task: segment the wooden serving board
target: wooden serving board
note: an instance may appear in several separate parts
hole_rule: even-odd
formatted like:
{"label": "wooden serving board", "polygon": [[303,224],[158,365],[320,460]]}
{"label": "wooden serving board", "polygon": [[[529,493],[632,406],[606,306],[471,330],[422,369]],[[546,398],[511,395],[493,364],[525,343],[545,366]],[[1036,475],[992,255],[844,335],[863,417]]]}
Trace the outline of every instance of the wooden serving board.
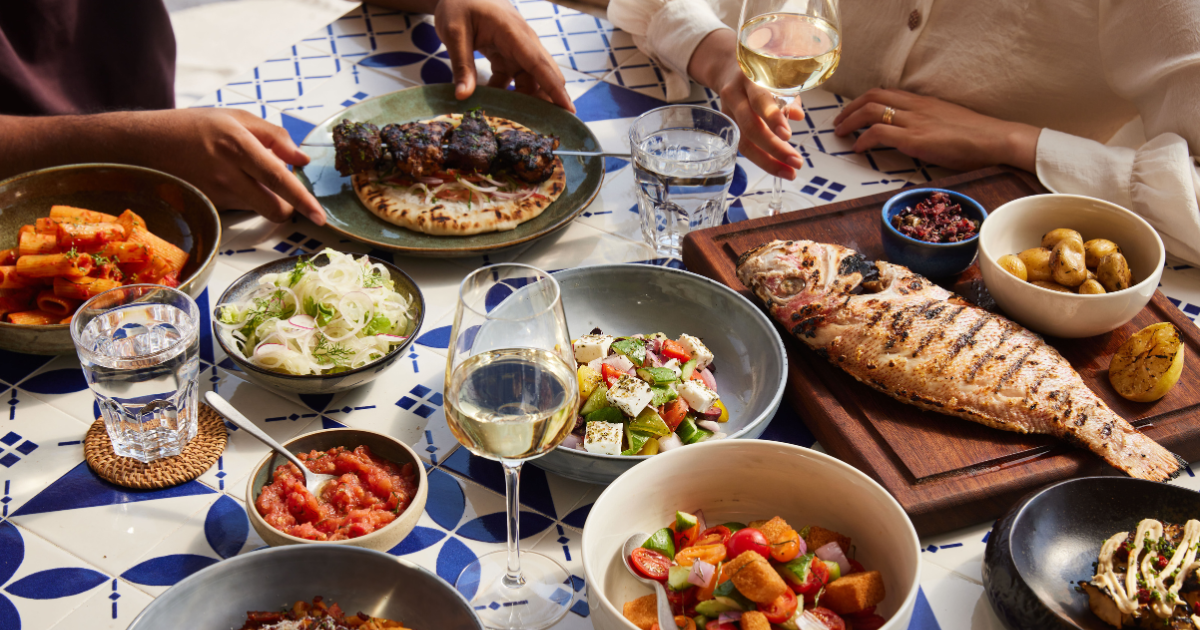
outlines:
{"label": "wooden serving board", "polygon": [[[1122,474],[1088,451],[1069,447],[1053,438],[1010,433],[903,404],[864,385],[819,356],[780,327],[788,347],[789,369],[788,399],[827,451],[872,476],[889,490],[903,506],[922,535],[935,534],[998,517],[1027,492],[1062,479],[1084,475]],[[1191,462],[1200,457],[1200,330],[1158,291],[1148,305],[1133,321],[1112,333],[1085,339],[1046,339],[1077,369],[1089,386],[1117,412],[1158,442]],[[884,259],[879,233],[881,208],[894,191],[825,206],[693,232],[684,240],[683,260],[688,269],[723,282],[757,303],[758,299],[736,279],[735,262],[742,253],[772,239],[806,239],[840,244],[856,249],[869,259]],[[1117,396],[1107,379],[1107,366],[1114,351],[1135,332],[1154,322],[1173,321],[1184,333],[1189,354],[1181,380],[1165,398],[1154,403],[1134,403]],[[1011,168],[988,168],[931,182],[929,186],[957,190],[977,200],[990,212],[1012,199],[1046,192],[1033,175]],[[990,311],[997,309],[980,277],[977,264],[940,284]]]}

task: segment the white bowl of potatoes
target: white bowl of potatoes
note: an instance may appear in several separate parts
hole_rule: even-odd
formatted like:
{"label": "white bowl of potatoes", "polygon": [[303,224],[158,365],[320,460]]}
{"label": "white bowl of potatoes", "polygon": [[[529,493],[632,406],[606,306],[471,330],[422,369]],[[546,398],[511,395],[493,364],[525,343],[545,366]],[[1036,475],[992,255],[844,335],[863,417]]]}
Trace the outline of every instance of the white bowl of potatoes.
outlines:
{"label": "white bowl of potatoes", "polygon": [[981,273],[988,290],[1005,314],[1030,329],[1054,337],[1079,338],[1105,334],[1127,323],[1148,303],[1157,288],[1165,262],[1165,247],[1153,227],[1135,213],[1110,202],[1079,195],[1048,194],[1025,197],[1005,204],[991,213],[981,228],[979,240]]}

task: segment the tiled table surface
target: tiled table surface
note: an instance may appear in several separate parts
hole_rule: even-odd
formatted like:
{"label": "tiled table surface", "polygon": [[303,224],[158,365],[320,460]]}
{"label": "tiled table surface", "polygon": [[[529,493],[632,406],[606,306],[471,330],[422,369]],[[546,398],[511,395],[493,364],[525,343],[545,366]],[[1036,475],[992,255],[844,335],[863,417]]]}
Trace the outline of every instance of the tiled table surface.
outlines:
{"label": "tiled table surface", "polygon": [[[232,431],[224,457],[198,480],[164,491],[130,492],[100,481],[83,462],[81,439],[97,413],[75,357],[36,357],[2,353],[0,365],[0,630],[124,628],[154,598],[179,580],[221,560],[264,545],[249,526],[244,505],[246,476],[267,450],[243,433]],[[279,226],[245,213],[224,214],[224,238],[208,290],[197,300],[205,314],[233,279],[267,260],[328,246],[392,259],[416,279],[429,305],[425,326],[408,357],[367,387],[336,396],[281,396],[246,382],[205,332],[201,342],[202,390],[217,390],[279,441],[325,427],[352,426],[387,432],[414,446],[428,462],[431,492],[417,529],[390,553],[410,558],[452,581],[466,562],[503,546],[503,488],[500,467],[460,449],[444,423],[441,392],[445,352],[457,285],[468,271],[489,263],[513,260],[552,270],[614,261],[679,266],[679,261],[660,259],[639,239],[629,165],[611,159],[599,198],[571,226],[556,235],[499,255],[451,260],[413,259],[373,250],[301,219]],[[284,127],[298,140],[315,124],[354,102],[409,86],[451,80],[445,53],[428,18],[361,7],[267,60],[198,105],[244,109]],[[604,21],[539,0],[515,0],[560,63],[580,115],[608,148],[620,147],[630,121],[664,99],[660,70],[634,47],[629,36]],[[826,92],[806,94],[807,120],[794,124],[793,140],[808,163],[795,184],[807,204],[815,205],[926,182],[941,173],[892,150],[854,155],[847,140],[833,137],[830,121],[845,101]],[[982,595],[980,561],[992,523],[923,540],[921,591],[913,629],[1001,627]],[[586,515],[603,487],[569,481],[527,465],[522,481],[522,544],[562,560],[575,575],[580,600],[558,628],[590,629],[579,543]],[[728,221],[751,217],[770,184],[762,171],[742,160],[732,190]],[[1200,270],[1174,266],[1163,273],[1162,289],[1191,318],[1200,314]],[[795,413],[784,408],[763,437],[818,447]],[[696,86],[693,101],[714,105],[714,95]],[[1192,470],[1176,483],[1200,489]]]}

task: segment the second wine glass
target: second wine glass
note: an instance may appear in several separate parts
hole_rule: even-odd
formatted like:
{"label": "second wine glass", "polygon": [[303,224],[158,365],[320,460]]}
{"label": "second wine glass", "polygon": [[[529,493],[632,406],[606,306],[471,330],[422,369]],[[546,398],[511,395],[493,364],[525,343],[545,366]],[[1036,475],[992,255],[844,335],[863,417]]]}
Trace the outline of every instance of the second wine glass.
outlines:
{"label": "second wine glass", "polygon": [[547,272],[526,265],[502,264],[479,268],[462,282],[450,342],[444,394],[447,424],[459,442],[477,456],[499,461],[505,471],[508,550],[486,554],[464,569],[455,586],[469,599],[487,627],[504,630],[547,628],[563,617],[573,603],[570,573],[551,557],[519,549],[519,476],[522,464],[557,447],[572,429],[580,402],[570,338],[557,281]]}
{"label": "second wine glass", "polygon": [[[742,72],[755,84],[771,92],[780,108],[785,107],[803,91],[814,89],[826,81],[836,70],[841,54],[841,31],[835,0],[743,0],[737,49],[737,59]],[[784,200],[781,178],[775,176],[768,214],[775,215],[782,211]]]}

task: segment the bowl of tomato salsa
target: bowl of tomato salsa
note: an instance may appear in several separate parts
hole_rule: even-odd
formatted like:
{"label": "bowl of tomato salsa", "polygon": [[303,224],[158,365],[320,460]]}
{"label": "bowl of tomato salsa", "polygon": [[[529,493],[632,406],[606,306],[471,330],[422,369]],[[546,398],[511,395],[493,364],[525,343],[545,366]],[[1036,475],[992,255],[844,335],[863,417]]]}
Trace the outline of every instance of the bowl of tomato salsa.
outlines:
{"label": "bowl of tomato salsa", "polygon": [[306,491],[300,470],[273,452],[260,463],[248,481],[247,510],[251,523],[262,539],[272,546],[318,542],[385,550],[391,549],[411,532],[424,509],[428,492],[426,474],[416,453],[406,444],[390,436],[366,430],[344,428],[318,431],[295,438],[283,445],[301,459],[313,473],[334,475],[336,479],[328,483],[315,495]]}

